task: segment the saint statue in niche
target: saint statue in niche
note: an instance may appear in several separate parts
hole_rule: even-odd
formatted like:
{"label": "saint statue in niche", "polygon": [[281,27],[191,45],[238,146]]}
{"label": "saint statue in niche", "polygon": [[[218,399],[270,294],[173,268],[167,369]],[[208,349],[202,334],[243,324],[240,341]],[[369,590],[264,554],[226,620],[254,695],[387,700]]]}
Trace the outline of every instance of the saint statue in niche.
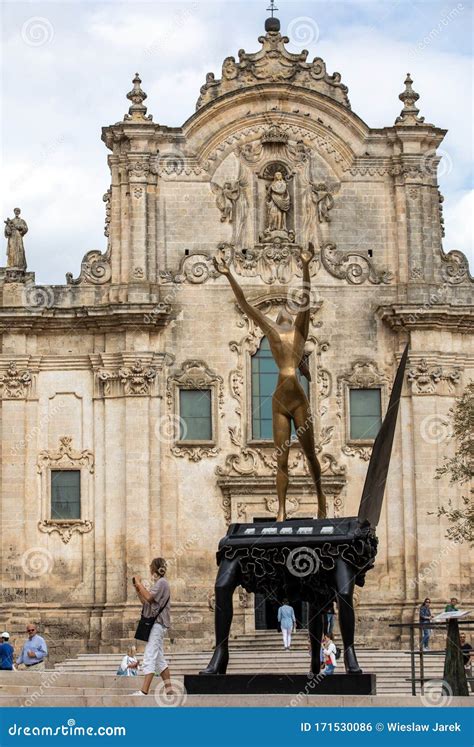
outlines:
{"label": "saint statue in niche", "polygon": [[291,200],[286,182],[281,171],[277,171],[274,175],[273,180],[267,188],[267,196],[266,200],[267,210],[266,231],[272,232],[274,231],[287,232],[286,216],[290,208]]}

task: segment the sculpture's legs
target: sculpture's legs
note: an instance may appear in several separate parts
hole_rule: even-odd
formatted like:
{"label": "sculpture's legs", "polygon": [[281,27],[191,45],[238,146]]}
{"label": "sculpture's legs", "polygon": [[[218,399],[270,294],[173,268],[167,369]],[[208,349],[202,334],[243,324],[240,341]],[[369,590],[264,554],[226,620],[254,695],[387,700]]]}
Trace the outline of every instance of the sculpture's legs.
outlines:
{"label": "sculpture's legs", "polygon": [[278,510],[277,521],[284,521],[286,518],[286,497],[288,484],[289,480],[288,475],[288,463],[289,451],[291,440],[291,421],[290,416],[282,412],[278,411],[278,403],[274,395],[272,406],[273,408],[273,435],[277,456],[277,471],[276,482],[278,501]]}
{"label": "sculpture's legs", "polygon": [[360,674],[362,671],[357,661],[354,647],[355,617],[353,605],[353,593],[355,581],[354,570],[340,558],[336,562],[335,576],[340,628],[343,641],[345,669],[347,673],[355,673]]}
{"label": "sculpture's legs", "polygon": [[237,560],[230,560],[223,559],[220,564],[215,585],[215,632],[216,644],[213,655],[209,664],[200,674],[225,674],[229,659],[228,642],[233,615],[233,593],[239,582],[239,564]]}
{"label": "sculpture's legs", "polygon": [[313,675],[319,674],[321,666],[321,649],[324,626],[324,618],[321,606],[317,604],[310,603],[308,614],[308,630],[310,638],[311,648],[311,671]]}
{"label": "sculpture's legs", "polygon": [[322,489],[321,476],[321,467],[316,455],[314,433],[309,404],[306,402],[294,411],[294,418],[296,430],[300,444],[306,457],[316,490],[318,501],[318,518],[325,518],[327,514],[326,503],[326,498]]}

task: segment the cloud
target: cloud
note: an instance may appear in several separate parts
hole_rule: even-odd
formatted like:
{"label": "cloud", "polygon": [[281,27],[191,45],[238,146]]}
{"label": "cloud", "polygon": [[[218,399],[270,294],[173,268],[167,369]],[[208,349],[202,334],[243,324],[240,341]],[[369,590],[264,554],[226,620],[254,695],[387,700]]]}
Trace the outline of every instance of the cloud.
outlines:
{"label": "cloud", "polygon": [[168,65],[174,58],[181,58],[185,48],[187,55],[192,55],[211,42],[210,35],[211,31],[202,18],[198,14],[199,6],[197,2],[183,4],[177,3],[171,7],[162,4],[159,13],[150,13],[149,7],[131,9],[122,6],[110,5],[99,11],[93,13],[87,23],[86,32],[92,42],[118,49],[126,54],[136,49],[148,56],[166,54]]}

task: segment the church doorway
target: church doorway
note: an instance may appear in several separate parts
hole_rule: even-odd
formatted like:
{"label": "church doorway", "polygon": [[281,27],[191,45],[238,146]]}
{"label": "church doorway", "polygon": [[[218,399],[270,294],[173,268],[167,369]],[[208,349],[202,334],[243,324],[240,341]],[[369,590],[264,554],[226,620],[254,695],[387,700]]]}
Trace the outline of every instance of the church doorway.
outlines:
{"label": "church doorway", "polygon": [[[267,597],[262,594],[256,593],[254,605],[255,613],[255,630],[278,630],[278,609],[283,602],[283,599],[278,599],[275,597]],[[289,602],[295,611],[296,625],[297,629],[306,629],[308,624],[308,603],[299,601]],[[253,518],[254,523],[269,522],[268,518]],[[297,521],[304,521],[306,517],[298,517]]]}
{"label": "church doorway", "polygon": [[[279,607],[282,603],[282,601],[266,597],[262,594],[255,594],[255,630],[278,630],[278,623],[277,616]],[[307,602],[296,601],[291,604],[295,613],[297,629],[303,629],[307,628],[308,616],[308,606]]]}

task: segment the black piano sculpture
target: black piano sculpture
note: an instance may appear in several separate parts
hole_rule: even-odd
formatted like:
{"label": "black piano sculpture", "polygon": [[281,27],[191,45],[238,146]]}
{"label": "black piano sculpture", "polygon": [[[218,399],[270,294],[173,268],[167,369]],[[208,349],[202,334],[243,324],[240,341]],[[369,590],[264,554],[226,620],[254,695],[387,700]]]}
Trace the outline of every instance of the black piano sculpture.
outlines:
{"label": "black piano sculpture", "polygon": [[[316,676],[320,670],[320,654],[323,629],[323,611],[331,600],[337,600],[346,675],[362,675],[354,649],[355,621],[353,602],[354,585],[364,586],[365,575],[374,565],[377,549],[376,527],[380,517],[408,351],[407,345],[400,360],[387,411],[373,448],[357,517],[304,520],[270,521],[257,524],[231,524],[226,536],[220,541],[217,554],[218,572],[215,587],[215,627],[216,645],[211,661],[201,675],[225,675],[229,659],[228,643],[233,615],[232,593],[240,584],[247,592],[261,593],[271,598],[309,602],[308,623],[311,645],[311,672]],[[232,675],[232,677],[186,677],[188,692],[260,692],[258,676]],[[371,675],[368,682],[366,677],[346,677],[350,682],[344,687],[342,677],[324,678],[323,692],[370,694],[375,691],[375,676]],[[279,682],[275,691],[268,676],[263,675],[261,685],[266,692],[297,692],[301,685],[299,677],[286,678],[287,683],[282,685],[282,677],[276,678]],[[228,687],[222,686],[227,679]]]}

